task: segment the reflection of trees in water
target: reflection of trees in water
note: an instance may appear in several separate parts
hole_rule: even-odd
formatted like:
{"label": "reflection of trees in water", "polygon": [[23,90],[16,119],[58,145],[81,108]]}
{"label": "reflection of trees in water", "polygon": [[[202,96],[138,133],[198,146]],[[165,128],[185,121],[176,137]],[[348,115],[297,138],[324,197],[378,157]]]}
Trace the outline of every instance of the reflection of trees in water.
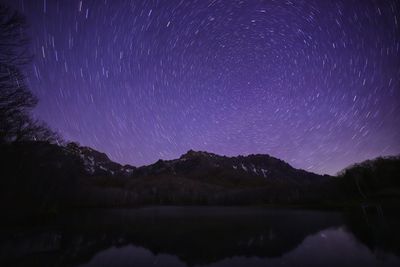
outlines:
{"label": "reflection of trees in water", "polygon": [[354,210],[345,213],[345,224],[347,228],[357,239],[363,243],[372,251],[378,253],[381,251],[392,253],[400,257],[400,233],[399,226],[400,218],[397,209],[383,209],[383,211],[372,207],[364,210]]}
{"label": "reflection of trees in water", "polygon": [[[46,257],[40,258],[44,255],[31,255],[25,258],[27,262],[35,262],[34,258],[41,264],[49,265],[49,259],[52,265],[57,264],[66,265],[87,262],[98,252],[112,246],[122,246],[128,244],[132,244],[146,248],[155,253],[164,253],[175,255],[189,265],[212,263],[229,257],[240,256],[279,257],[295,248],[308,236],[330,227],[340,226],[343,218],[337,213],[291,210],[233,209],[226,208],[214,209],[203,213],[204,209],[186,208],[180,213],[179,209],[165,212],[161,209],[156,208],[142,212],[115,212],[92,214],[81,214],[77,216],[62,219],[62,223],[53,228],[53,234],[31,235],[31,243],[40,247],[36,250],[46,250],[50,252]],[[51,245],[42,247],[44,243]]]}
{"label": "reflection of trees in water", "polygon": [[194,218],[182,221],[176,218],[167,219],[162,222],[162,228],[157,222],[143,227],[139,227],[139,231],[132,236],[134,242],[155,252],[163,252],[176,255],[189,264],[203,264],[213,262],[225,258],[239,255],[244,256],[277,257],[297,247],[306,236],[332,226],[335,221],[339,225],[339,218],[332,215],[296,212],[278,211],[270,214],[254,216],[232,217],[226,216],[214,218]]}
{"label": "reflection of trees in water", "polygon": [[[19,259],[20,265],[55,266],[73,265],[88,262],[96,254],[113,246],[119,247],[131,244],[148,249],[155,254],[164,253],[176,256],[188,265],[206,264],[237,256],[268,258],[273,257],[280,257],[298,247],[306,237],[328,228],[334,228],[345,224],[347,229],[359,240],[370,248],[374,252],[381,250],[393,252],[399,255],[399,235],[391,230],[396,228],[395,220],[389,214],[383,225],[381,221],[374,221],[374,217],[369,218],[369,226],[361,212],[352,211],[343,216],[339,213],[295,210],[266,210],[254,208],[198,208],[194,207],[180,208],[169,207],[142,209],[127,212],[119,210],[91,212],[85,212],[61,218],[50,227],[21,236],[20,241],[2,243],[0,249],[3,253],[0,258]],[[14,261],[12,266],[19,266]]]}

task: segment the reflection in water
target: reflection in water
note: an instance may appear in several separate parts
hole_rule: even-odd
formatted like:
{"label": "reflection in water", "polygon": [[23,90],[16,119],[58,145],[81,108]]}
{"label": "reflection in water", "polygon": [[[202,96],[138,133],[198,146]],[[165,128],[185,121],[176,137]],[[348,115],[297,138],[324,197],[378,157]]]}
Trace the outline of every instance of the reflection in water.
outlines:
{"label": "reflection in water", "polygon": [[[156,207],[130,210],[86,211],[63,217],[50,225],[36,229],[20,229],[18,235],[3,235],[5,241],[0,242],[0,265],[7,264],[15,266],[212,266],[216,267],[227,266],[385,266],[400,266],[400,259],[392,253],[398,253],[398,239],[394,238],[397,232],[390,232],[390,238],[381,231],[372,231],[369,225],[362,225],[365,221],[354,213],[350,217],[334,212],[328,212],[280,209],[208,207]],[[385,228],[390,229],[390,223],[385,223]]]}
{"label": "reflection in water", "polygon": [[131,266],[157,266],[174,267],[187,266],[178,257],[165,254],[161,254],[155,255],[149,250],[131,245],[129,245],[119,248],[113,247],[100,252],[87,264],[82,265],[82,267],[97,266],[95,267],[108,266],[120,267]]}
{"label": "reflection in water", "polygon": [[[331,229],[322,231],[314,235],[307,237],[301,245],[294,250],[278,258],[270,258],[250,257],[236,256],[228,258],[206,265],[200,266],[219,267],[252,266],[252,267],[263,266],[399,266],[399,258],[392,255],[379,259],[365,246],[358,243],[350,234],[340,228],[338,229]],[[109,266],[122,267],[129,266],[188,266],[177,257],[166,254],[154,254],[149,250],[131,245],[129,245],[119,248],[113,247],[100,252],[88,263],[80,267]]]}

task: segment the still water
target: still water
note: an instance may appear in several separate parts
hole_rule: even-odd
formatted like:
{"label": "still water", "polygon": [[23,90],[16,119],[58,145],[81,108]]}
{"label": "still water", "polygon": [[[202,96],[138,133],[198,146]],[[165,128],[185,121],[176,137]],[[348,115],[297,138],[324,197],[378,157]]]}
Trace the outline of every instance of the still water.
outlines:
{"label": "still water", "polygon": [[115,267],[130,266],[211,266],[215,267],[256,266],[400,266],[400,250],[398,226],[396,217],[355,210],[346,213],[292,209],[275,209],[236,207],[148,207],[139,209],[97,210],[75,212],[61,217],[49,224],[19,227],[14,226],[2,231],[0,246],[0,266],[111,266]]}

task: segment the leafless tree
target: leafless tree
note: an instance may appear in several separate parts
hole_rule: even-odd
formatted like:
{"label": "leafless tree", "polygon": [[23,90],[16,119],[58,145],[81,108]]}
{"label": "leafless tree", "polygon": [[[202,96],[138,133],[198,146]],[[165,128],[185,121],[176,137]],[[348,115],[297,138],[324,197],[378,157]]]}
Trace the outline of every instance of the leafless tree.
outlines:
{"label": "leafless tree", "polygon": [[32,118],[30,112],[37,104],[38,100],[32,93],[27,86],[24,72],[24,68],[31,62],[32,56],[29,49],[29,39],[27,33],[27,24],[24,16],[1,4],[0,5],[0,143],[13,142],[31,140],[57,141],[60,138],[43,123]]}

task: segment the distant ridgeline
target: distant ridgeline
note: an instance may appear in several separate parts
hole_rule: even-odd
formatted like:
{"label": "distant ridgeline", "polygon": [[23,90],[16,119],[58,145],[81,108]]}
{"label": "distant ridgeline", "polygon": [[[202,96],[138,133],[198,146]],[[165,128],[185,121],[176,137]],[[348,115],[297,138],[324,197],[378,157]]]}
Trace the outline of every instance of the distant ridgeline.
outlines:
{"label": "distant ridgeline", "polygon": [[364,203],[396,203],[400,198],[400,157],[379,158],[349,167],[336,176],[320,175],[293,168],[288,163],[268,155],[256,155],[228,157],[205,152],[189,151],[178,159],[165,161],[161,159],[152,165],[136,168],[129,165],[121,165],[110,160],[106,155],[88,147],[82,147],[75,143],[60,146],[43,142],[21,142],[1,145],[1,202],[5,209],[14,210],[27,210],[33,212],[58,212],[60,208],[81,207],[126,207],[153,204],[236,205],[278,205],[324,207],[339,207]]}

